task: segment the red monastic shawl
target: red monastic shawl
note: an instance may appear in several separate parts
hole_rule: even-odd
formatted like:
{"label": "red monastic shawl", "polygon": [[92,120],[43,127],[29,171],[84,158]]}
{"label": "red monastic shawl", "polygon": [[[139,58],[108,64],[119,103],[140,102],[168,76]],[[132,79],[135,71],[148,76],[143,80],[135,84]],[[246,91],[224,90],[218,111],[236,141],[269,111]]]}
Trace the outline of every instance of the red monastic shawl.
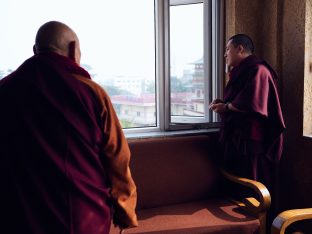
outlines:
{"label": "red monastic shawl", "polygon": [[110,187],[102,160],[99,156],[101,146],[105,141],[101,127],[98,102],[93,92],[85,85],[72,76],[76,74],[90,79],[89,74],[83,69],[66,57],[52,53],[46,53],[33,56],[22,64],[17,70],[0,82],[0,146],[1,216],[0,233],[49,234],[61,234],[65,233],[82,234],[96,234],[109,232],[111,217],[109,188]]}
{"label": "red monastic shawl", "polygon": [[277,75],[273,69],[264,61],[252,55],[245,59],[236,67],[230,72],[230,79],[225,89],[224,98],[224,102],[231,102],[237,108],[246,112],[243,113],[235,112],[228,112],[222,116],[223,126],[221,132],[221,137],[222,141],[226,141],[233,137],[233,132],[236,133],[235,137],[242,141],[250,139],[264,141],[266,148],[266,156],[276,162],[280,160],[282,154],[283,144],[283,137],[282,133],[285,127],[276,86]]}

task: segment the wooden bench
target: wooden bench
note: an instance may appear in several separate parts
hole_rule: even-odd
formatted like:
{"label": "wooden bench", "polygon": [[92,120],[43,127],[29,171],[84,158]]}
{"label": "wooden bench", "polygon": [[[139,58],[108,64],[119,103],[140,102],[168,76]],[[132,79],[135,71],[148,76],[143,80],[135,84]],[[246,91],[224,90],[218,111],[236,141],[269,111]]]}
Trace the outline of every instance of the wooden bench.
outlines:
{"label": "wooden bench", "polygon": [[[228,234],[265,233],[265,214],[270,205],[270,195],[266,188],[261,184],[257,182],[233,176],[219,169],[214,162],[215,157],[219,157],[217,150],[217,134],[208,135],[142,139],[129,141],[132,156],[131,165],[132,174],[137,186],[138,198],[137,211],[140,227],[126,230],[125,233],[189,233],[224,233]],[[225,181],[234,182],[240,186],[248,188],[254,193],[255,197],[244,197],[239,201],[233,201],[230,192],[225,192]],[[112,227],[111,233],[118,233],[117,228]],[[236,189],[233,193],[239,194],[240,189]]]}
{"label": "wooden bench", "polygon": [[[287,229],[288,228],[293,224],[301,221],[308,220],[312,221],[312,208],[305,208],[301,209],[294,209],[288,210],[281,212],[274,220],[272,224],[271,233],[272,234],[285,234]],[[295,232],[298,233],[298,234],[303,232]]]}

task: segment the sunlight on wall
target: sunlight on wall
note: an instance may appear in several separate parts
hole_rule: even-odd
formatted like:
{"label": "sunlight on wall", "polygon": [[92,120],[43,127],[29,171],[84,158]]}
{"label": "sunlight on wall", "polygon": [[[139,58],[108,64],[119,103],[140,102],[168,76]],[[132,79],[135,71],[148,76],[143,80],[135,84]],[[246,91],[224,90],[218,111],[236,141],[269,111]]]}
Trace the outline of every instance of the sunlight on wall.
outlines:
{"label": "sunlight on wall", "polygon": [[312,137],[312,0],[307,0],[306,3],[306,10],[305,35],[306,33],[305,40],[305,66],[304,87],[304,102],[303,109],[304,113],[303,124],[303,135]]}

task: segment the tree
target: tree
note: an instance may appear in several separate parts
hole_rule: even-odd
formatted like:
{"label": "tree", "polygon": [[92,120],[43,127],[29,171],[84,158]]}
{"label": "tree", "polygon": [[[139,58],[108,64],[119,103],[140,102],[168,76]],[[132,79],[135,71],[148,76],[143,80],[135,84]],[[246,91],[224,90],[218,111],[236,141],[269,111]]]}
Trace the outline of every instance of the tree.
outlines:
{"label": "tree", "polygon": [[124,90],[114,86],[104,85],[101,86],[105,89],[105,90],[110,96],[117,95],[132,95],[132,93],[126,90]]}
{"label": "tree", "polygon": [[171,77],[170,82],[171,92],[179,93],[180,92],[185,92],[189,89],[184,85],[186,84],[183,84],[181,80],[176,77]]}
{"label": "tree", "polygon": [[123,128],[131,128],[135,127],[135,126],[132,122],[122,119],[119,120],[122,127]]}
{"label": "tree", "polygon": [[145,90],[147,93],[151,93],[154,94],[155,92],[155,82],[152,82],[148,85],[147,86]]}

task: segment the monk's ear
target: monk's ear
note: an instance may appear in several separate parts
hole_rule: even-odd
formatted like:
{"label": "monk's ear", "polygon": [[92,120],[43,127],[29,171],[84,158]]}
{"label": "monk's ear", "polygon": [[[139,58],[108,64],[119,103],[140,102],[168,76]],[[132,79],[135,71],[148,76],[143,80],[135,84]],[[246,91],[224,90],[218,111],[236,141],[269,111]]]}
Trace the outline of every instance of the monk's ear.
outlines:
{"label": "monk's ear", "polygon": [[237,50],[238,48],[238,52],[243,53],[245,50],[243,46],[242,45],[238,45]]}
{"label": "monk's ear", "polygon": [[74,61],[75,63],[76,61],[76,43],[75,41],[71,41],[69,44],[68,49],[68,57]]}
{"label": "monk's ear", "polygon": [[81,52],[80,51],[79,42],[75,41],[71,41],[69,44],[68,53],[68,57],[72,60],[79,65],[80,65]]}

